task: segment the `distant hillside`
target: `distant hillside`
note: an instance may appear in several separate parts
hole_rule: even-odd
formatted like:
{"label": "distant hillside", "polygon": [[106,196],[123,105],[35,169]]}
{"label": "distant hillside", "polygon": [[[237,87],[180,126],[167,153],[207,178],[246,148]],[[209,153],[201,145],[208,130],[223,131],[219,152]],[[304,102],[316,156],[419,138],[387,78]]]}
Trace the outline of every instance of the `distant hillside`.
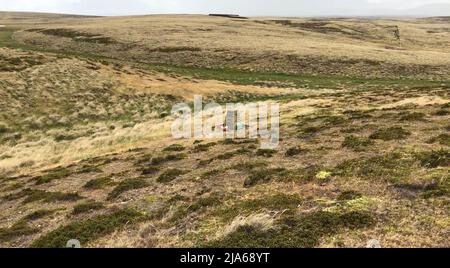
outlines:
{"label": "distant hillside", "polygon": [[0,24],[15,24],[38,23],[46,23],[50,21],[54,22],[60,20],[77,19],[84,18],[82,19],[89,18],[94,18],[97,16],[88,16],[68,14],[41,13],[31,12],[10,12],[0,11]]}

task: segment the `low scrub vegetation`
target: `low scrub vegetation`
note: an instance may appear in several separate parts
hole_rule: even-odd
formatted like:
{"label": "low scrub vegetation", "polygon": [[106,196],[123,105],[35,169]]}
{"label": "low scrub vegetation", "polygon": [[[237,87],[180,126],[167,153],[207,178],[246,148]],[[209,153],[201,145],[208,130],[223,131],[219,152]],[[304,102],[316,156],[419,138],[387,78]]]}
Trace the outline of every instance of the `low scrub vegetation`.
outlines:
{"label": "low scrub vegetation", "polygon": [[132,190],[137,189],[144,188],[148,186],[148,184],[144,179],[136,178],[129,178],[131,179],[126,179],[122,181],[113,189],[111,193],[108,194],[108,199],[111,200],[118,197],[119,196],[123,193]]}
{"label": "low scrub vegetation", "polygon": [[317,212],[300,216],[295,215],[285,216],[277,222],[277,226],[273,227],[268,230],[261,230],[254,226],[248,225],[244,225],[239,227],[233,232],[219,239],[207,243],[202,246],[225,248],[309,248],[317,246],[321,238],[325,236],[335,234],[344,229],[354,229],[367,228],[373,226],[375,222],[374,218],[370,213],[354,211],[354,212],[343,213]]}
{"label": "low scrub vegetation", "polygon": [[123,229],[126,225],[130,225],[145,220],[146,216],[137,211],[129,209],[124,209],[115,211],[86,220],[76,221],[60,227],[40,237],[31,244],[31,247],[38,248],[61,248],[66,246],[67,241],[76,237],[84,247],[88,243],[94,240],[102,237],[113,232],[113,231]]}
{"label": "low scrub vegetation", "polygon": [[411,135],[412,134],[408,131],[401,127],[389,127],[391,128],[381,129],[379,130],[370,135],[370,139],[375,139],[387,141],[395,140],[399,140],[406,139],[407,137]]}
{"label": "low scrub vegetation", "polygon": [[103,203],[94,201],[89,201],[82,203],[78,204],[73,207],[73,211],[72,213],[73,215],[77,215],[86,213],[97,210],[103,209],[104,207]]}
{"label": "low scrub vegetation", "polygon": [[167,183],[172,181],[176,179],[177,177],[182,175],[187,172],[177,169],[167,169],[158,177],[157,182],[163,183]]}

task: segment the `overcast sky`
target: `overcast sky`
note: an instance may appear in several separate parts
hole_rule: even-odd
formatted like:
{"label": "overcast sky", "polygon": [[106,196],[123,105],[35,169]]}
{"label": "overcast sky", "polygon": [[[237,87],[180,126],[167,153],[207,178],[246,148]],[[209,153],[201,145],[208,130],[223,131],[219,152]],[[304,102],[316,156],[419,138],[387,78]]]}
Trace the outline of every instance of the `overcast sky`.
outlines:
{"label": "overcast sky", "polygon": [[59,13],[102,15],[136,15],[140,14],[185,13],[205,14],[212,13],[230,13],[251,16],[262,16],[266,15],[281,16],[328,16],[339,15],[344,16],[359,15],[363,16],[372,15],[430,15],[441,16],[450,15],[450,0],[0,0],[0,11],[33,11]]}

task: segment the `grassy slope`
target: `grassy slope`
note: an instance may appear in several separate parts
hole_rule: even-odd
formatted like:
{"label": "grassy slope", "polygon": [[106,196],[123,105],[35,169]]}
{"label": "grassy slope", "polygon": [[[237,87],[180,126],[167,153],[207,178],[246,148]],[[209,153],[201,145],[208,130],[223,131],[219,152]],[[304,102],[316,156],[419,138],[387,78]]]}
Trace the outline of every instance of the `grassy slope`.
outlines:
{"label": "grassy slope", "polygon": [[15,41],[12,36],[16,29],[12,28],[4,28],[0,30],[0,46],[30,50],[57,53],[68,56],[80,57],[95,60],[100,60],[133,64],[137,64],[141,67],[168,73],[186,76],[190,76],[201,79],[210,79],[230,82],[242,85],[264,85],[273,82],[277,85],[311,88],[331,88],[340,89],[350,87],[359,87],[364,88],[369,87],[385,89],[393,86],[398,87],[402,86],[423,88],[439,86],[449,86],[450,82],[446,81],[436,81],[405,79],[372,79],[352,77],[313,75],[294,75],[281,73],[265,72],[254,72],[228,68],[219,68],[221,69],[194,67],[192,66],[160,65],[135,62],[129,62],[95,54],[61,51],[49,49],[44,49],[38,46],[32,46]]}
{"label": "grassy slope", "polygon": [[[379,238],[385,246],[450,246],[444,236],[450,227],[448,211],[449,185],[448,124],[449,104],[415,102],[411,105],[388,108],[382,106],[408,99],[421,97],[449,99],[447,82],[377,79],[364,79],[328,76],[324,77],[248,72],[231,69],[209,69],[189,67],[136,65],[173,74],[226,81],[244,85],[258,85],[270,82],[315,88],[347,89],[333,94],[318,94],[300,102],[286,103],[282,124],[282,143],[277,150],[269,153],[260,151],[253,140],[206,142],[201,146],[192,141],[181,141],[184,146],[169,146],[159,141],[152,147],[87,159],[59,168],[30,173],[20,177],[6,176],[0,180],[2,195],[2,218],[16,224],[0,227],[0,242],[6,246],[63,246],[67,236],[80,237],[87,246],[252,246],[259,247],[364,246],[368,239]],[[0,29],[0,41],[4,46],[42,51],[34,47],[22,46],[11,39],[12,29]],[[43,213],[42,217],[22,218],[14,212],[20,209],[32,215],[44,208],[54,209],[54,213]],[[74,52],[63,57],[76,56],[94,61],[100,58]],[[96,201],[95,206],[90,206],[79,215],[74,208],[91,204],[91,199]],[[136,210],[115,210],[125,202]],[[145,211],[149,214],[143,217],[139,210]],[[103,56],[101,60],[116,62]]]}

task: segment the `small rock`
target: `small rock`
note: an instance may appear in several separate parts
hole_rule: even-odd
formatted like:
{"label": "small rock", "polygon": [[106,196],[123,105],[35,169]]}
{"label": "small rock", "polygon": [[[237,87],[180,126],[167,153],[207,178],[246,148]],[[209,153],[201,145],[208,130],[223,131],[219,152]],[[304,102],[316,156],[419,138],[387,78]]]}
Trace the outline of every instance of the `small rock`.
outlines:
{"label": "small rock", "polygon": [[372,239],[367,242],[367,246],[365,247],[370,248],[381,248],[381,244],[379,240],[373,239]]}

